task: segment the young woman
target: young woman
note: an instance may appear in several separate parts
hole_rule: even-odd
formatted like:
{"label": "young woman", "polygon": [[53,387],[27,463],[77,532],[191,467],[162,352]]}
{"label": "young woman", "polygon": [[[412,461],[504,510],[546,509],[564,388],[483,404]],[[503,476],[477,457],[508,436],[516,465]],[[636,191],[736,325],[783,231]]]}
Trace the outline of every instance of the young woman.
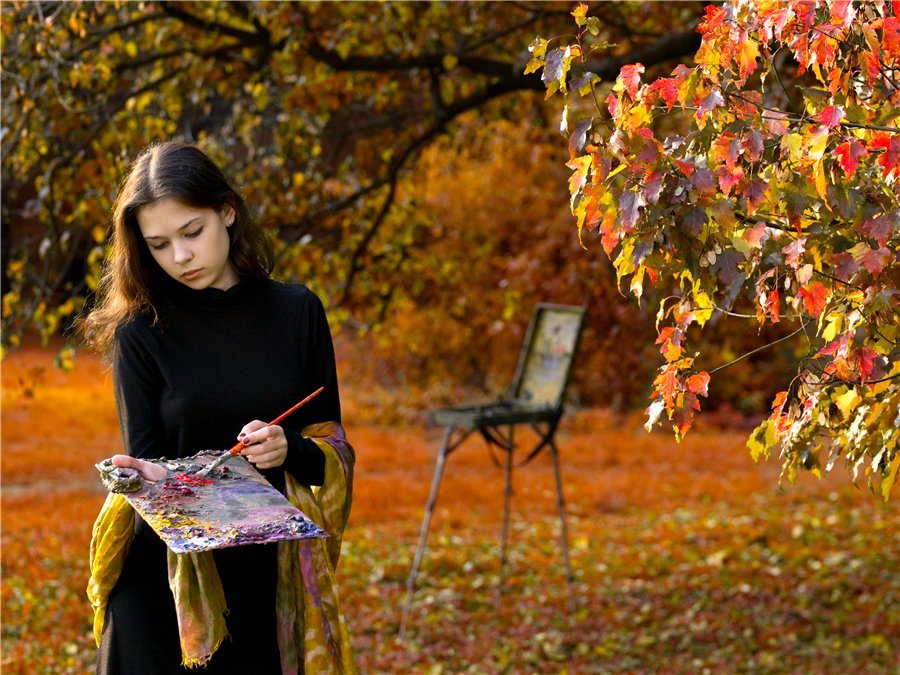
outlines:
{"label": "young woman", "polygon": [[[87,591],[95,610],[95,634],[99,645],[98,672],[159,675],[202,664],[206,673],[346,672],[353,669],[347,632],[338,606],[333,572],[349,510],[354,455],[343,434],[332,340],[322,303],[306,286],[281,284],[269,278],[274,258],[266,235],[216,165],[194,145],[171,141],[151,145],[133,163],[114,204],[111,247],[95,306],[81,324],[87,343],[110,356],[116,404],[125,450],[113,463],[139,469],[148,480],[164,478],[165,470],[145,459],[186,457],[205,449],[225,449],[242,439],[246,459],[331,535],[328,539],[235,547],[197,554],[173,554],[119,495],[110,495],[95,525],[91,549],[91,581]],[[264,424],[322,385],[326,390],[279,425]]]}

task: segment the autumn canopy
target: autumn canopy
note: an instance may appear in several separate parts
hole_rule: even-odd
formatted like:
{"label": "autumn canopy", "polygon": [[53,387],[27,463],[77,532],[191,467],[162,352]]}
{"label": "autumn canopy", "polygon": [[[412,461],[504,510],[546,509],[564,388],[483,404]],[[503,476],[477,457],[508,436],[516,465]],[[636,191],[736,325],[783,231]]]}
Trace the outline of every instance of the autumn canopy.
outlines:
{"label": "autumn canopy", "polygon": [[548,96],[560,91],[566,98],[561,127],[569,135],[571,209],[584,242],[594,236],[639,301],[647,283],[665,290],[657,311],[658,343],[663,358],[648,413],[648,429],[665,413],[679,438],[688,430],[717,367],[708,367],[691,347],[691,335],[722,317],[756,324],[790,322],[806,345],[789,388],[775,396],[770,417],[757,428],[748,444],[755,459],[779,450],[789,479],[800,469],[825,472],[843,455],[855,479],[860,470],[887,500],[900,466],[897,448],[900,431],[900,287],[900,200],[897,195],[900,178],[900,2],[800,2],[739,0],[709,6],[698,29],[703,38],[693,66],[678,65],[668,76],[645,78],[642,63],[624,65],[610,90],[587,67],[592,54],[609,46],[596,40],[599,23],[582,3],[573,12],[578,31],[573,39],[534,40],[528,71],[542,69]]}

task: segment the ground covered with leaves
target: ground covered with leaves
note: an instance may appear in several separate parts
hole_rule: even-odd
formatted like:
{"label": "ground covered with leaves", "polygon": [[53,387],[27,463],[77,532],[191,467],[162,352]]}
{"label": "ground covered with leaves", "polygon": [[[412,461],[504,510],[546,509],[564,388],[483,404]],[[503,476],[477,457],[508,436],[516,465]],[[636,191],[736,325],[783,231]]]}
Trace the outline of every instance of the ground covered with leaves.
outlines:
{"label": "ground covered with leaves", "polygon": [[[362,670],[371,673],[894,673],[900,671],[900,542],[898,508],[852,486],[840,466],[822,482],[808,477],[779,490],[777,463],[753,464],[743,446],[747,431],[700,424],[680,446],[662,433],[644,434],[638,420],[618,418],[599,410],[578,411],[567,418],[559,435],[574,584],[568,586],[562,554],[552,466],[544,454],[514,472],[508,567],[500,570],[503,476],[479,441],[471,440],[450,456],[404,638],[398,636],[410,567],[441,433],[430,428],[388,428],[354,423],[353,391],[348,387],[345,423],[358,456],[354,509],[339,569],[343,601]],[[86,589],[89,530],[104,496],[92,463],[116,452],[119,444],[107,373],[86,358],[68,377],[48,367],[48,354],[28,351],[10,356],[3,364],[2,487],[2,669],[4,673],[90,673],[95,655]]]}

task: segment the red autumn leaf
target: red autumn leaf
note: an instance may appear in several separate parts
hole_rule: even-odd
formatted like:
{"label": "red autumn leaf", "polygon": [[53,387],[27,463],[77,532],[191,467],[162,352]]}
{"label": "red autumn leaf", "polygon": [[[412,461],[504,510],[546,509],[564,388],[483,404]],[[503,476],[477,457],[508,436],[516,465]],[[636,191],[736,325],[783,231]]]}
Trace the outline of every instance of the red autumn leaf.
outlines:
{"label": "red autumn leaf", "polygon": [[832,97],[837,96],[838,92],[847,88],[850,76],[850,71],[842,67],[838,66],[830,70],[826,75],[825,80],[827,84],[828,90]]}
{"label": "red autumn leaf", "polygon": [[678,324],[678,327],[683,331],[687,329],[696,319],[696,314],[692,311],[687,311],[683,312],[678,312],[674,317]]}
{"label": "red autumn leaf", "polygon": [[701,33],[701,34],[709,32],[721,25],[724,20],[726,15],[724,10],[721,7],[713,5],[706,6],[706,15],[697,28],[697,32]]}
{"label": "red autumn leaf", "polygon": [[767,303],[766,307],[771,318],[772,323],[778,323],[780,320],[779,292],[777,288],[767,294]]}
{"label": "red autumn leaf", "polygon": [[606,101],[607,105],[610,115],[613,119],[618,119],[619,105],[619,97],[615,93],[611,93],[607,96]]}
{"label": "red autumn leaf", "polygon": [[741,144],[746,156],[750,161],[755,162],[759,160],[764,150],[764,135],[755,129],[751,129],[743,138]]}
{"label": "red autumn leaf", "polygon": [[661,344],[660,353],[670,362],[676,360],[681,354],[681,345],[683,337],[683,332],[674,327],[668,326],[660,330],[656,343]]}
{"label": "red autumn leaf", "polygon": [[623,230],[627,233],[632,231],[638,220],[640,207],[645,203],[643,196],[638,191],[626,190],[618,197],[617,204],[621,220],[620,223]]}
{"label": "red autumn leaf", "polygon": [[845,27],[849,26],[852,22],[856,13],[852,4],[852,0],[833,0],[831,7],[831,13],[830,20]]}
{"label": "red autumn leaf", "polygon": [[677,370],[667,365],[663,367],[662,371],[656,378],[654,382],[656,386],[656,394],[661,395],[667,403],[667,408],[670,407],[671,402],[678,389]]}
{"label": "red autumn leaf", "polygon": [[667,173],[659,170],[653,170],[646,173],[641,185],[641,193],[643,194],[647,204],[654,204],[658,202]]}
{"label": "red autumn leaf", "polygon": [[874,88],[878,86],[878,81],[880,77],[881,63],[877,54],[871,51],[864,51],[859,55],[861,68],[866,78],[866,85]]}
{"label": "red autumn leaf", "polygon": [[706,168],[697,168],[689,179],[692,186],[696,188],[700,195],[711,195],[717,193],[717,184],[716,177],[713,172]]}
{"label": "red autumn leaf", "polygon": [[842,358],[847,355],[849,342],[851,335],[850,333],[843,333],[837,338],[820,349],[813,358],[818,358],[822,356],[827,356],[829,355]]}
{"label": "red autumn leaf", "polygon": [[832,254],[831,261],[836,278],[847,283],[859,269],[856,262],[851,254],[846,252]]}
{"label": "red autumn leaf", "polygon": [[798,269],[800,257],[805,250],[806,237],[802,237],[783,247],[782,250],[785,256],[785,264],[786,264],[794,269]]}
{"label": "red autumn leaf", "polygon": [[611,227],[604,227],[601,223],[601,244],[607,256],[611,258],[613,251],[618,243],[620,237],[620,233]]}
{"label": "red autumn leaf", "polygon": [[703,396],[707,396],[708,392],[708,385],[710,381],[710,376],[706,371],[702,371],[690,376],[687,380],[687,386],[690,391]]}
{"label": "red autumn leaf", "polygon": [[885,247],[874,249],[861,242],[852,248],[850,252],[853,256],[856,263],[866,269],[875,277],[879,276],[892,257],[891,251]]}
{"label": "red autumn leaf", "polygon": [[690,178],[696,168],[694,164],[690,162],[678,159],[674,159],[675,163],[682,172],[689,178]]}
{"label": "red autumn leaf", "polygon": [[742,143],[740,138],[731,133],[727,132],[720,135],[713,143],[713,154],[714,158],[717,162],[724,163],[729,169],[733,169],[739,158]]}
{"label": "red autumn leaf", "polygon": [[884,18],[882,27],[883,31],[882,48],[886,54],[890,56],[895,63],[900,59],[900,18],[896,14],[900,8],[894,7],[895,16]]}
{"label": "red autumn leaf", "polygon": [[676,434],[676,439],[680,440],[689,429],[692,424],[694,417],[694,410],[700,410],[700,405],[696,395],[690,392],[686,392],[680,396],[673,413],[671,417]]}
{"label": "red autumn leaf", "polygon": [[[588,198],[586,201],[585,214],[585,225],[587,228],[592,230],[597,228],[603,217],[604,211],[599,199],[593,198]],[[587,191],[593,192],[593,185],[586,190]]]}
{"label": "red autumn leaf", "polygon": [[860,233],[868,236],[875,240],[881,246],[885,246],[888,240],[892,235],[895,230],[900,229],[900,214],[895,213],[893,214],[887,214],[865,220],[857,229]]}
{"label": "red autumn leaf", "polygon": [[671,110],[673,105],[678,99],[678,86],[675,78],[660,78],[650,86],[650,90],[656,93],[666,102],[668,110]]}
{"label": "red autumn leaf", "polygon": [[577,123],[569,140],[569,148],[570,158],[573,158],[583,151],[587,140],[587,133],[590,129],[593,123],[592,118],[586,118]]}
{"label": "red autumn leaf", "polygon": [[801,299],[804,307],[809,314],[815,318],[818,318],[826,306],[830,293],[829,289],[821,283],[817,281],[805,285],[797,292],[797,297]]}
{"label": "red autumn leaf", "polygon": [[768,183],[764,180],[758,177],[754,177],[746,186],[743,191],[747,201],[747,211],[748,215],[752,215],[765,200]]}
{"label": "red autumn leaf", "polygon": [[676,330],[676,328],[672,326],[666,326],[659,331],[657,341],[656,339],[656,344],[660,344],[665,341],[670,339],[672,335]]}
{"label": "red autumn leaf", "polygon": [[680,64],[672,71],[673,79],[677,86],[677,100],[682,107],[686,106],[689,97],[692,97],[692,77],[695,73],[694,69],[689,68],[683,64]]}
{"label": "red autumn leaf", "polygon": [[773,411],[773,415],[780,415],[782,411],[784,405],[787,399],[788,391],[779,391],[773,400],[771,407]]}
{"label": "red autumn leaf", "polygon": [[731,112],[739,119],[750,122],[751,118],[755,119],[764,106],[760,92],[744,90],[739,98],[729,102]]}
{"label": "red autumn leaf", "polygon": [[837,45],[836,38],[840,31],[840,27],[832,24],[821,24],[816,27],[815,37],[810,43],[810,51],[813,53],[814,59],[813,63],[822,67],[829,68],[835,64],[835,59],[837,51]]}
{"label": "red autumn leaf", "polygon": [[759,55],[759,46],[757,41],[749,38],[743,34],[741,41],[738,57],[740,81],[742,85],[755,70],[757,66],[757,59]]}
{"label": "red autumn leaf", "polygon": [[617,79],[617,83],[621,82],[625,90],[633,100],[636,98],[638,90],[640,86],[640,76],[645,70],[644,66],[640,63],[636,63],[623,66]]}
{"label": "red autumn leaf", "polygon": [[875,351],[869,348],[862,347],[854,351],[854,356],[859,370],[861,383],[865,384],[867,380],[872,378],[878,360],[880,359],[880,355]]}
{"label": "red autumn leaf", "polygon": [[761,33],[762,38],[767,42],[773,38],[780,39],[785,27],[793,16],[793,11],[788,8],[774,9],[774,4],[767,7],[761,7],[757,9],[760,19],[762,20]]}
{"label": "red autumn leaf", "polygon": [[853,363],[845,357],[835,357],[829,365],[822,371],[826,374],[834,374],[840,379],[846,381],[851,381],[855,379],[857,370]]}
{"label": "red autumn leaf", "polygon": [[757,247],[761,245],[763,238],[767,233],[765,223],[759,222],[754,227],[746,229],[742,235],[745,240],[753,246]]}
{"label": "red autumn leaf", "polygon": [[721,93],[717,88],[700,100],[696,115],[698,118],[702,118],[714,109],[723,105],[724,105],[724,99]]}
{"label": "red autumn leaf", "polygon": [[855,139],[838,145],[834,150],[834,154],[838,156],[840,166],[845,171],[847,179],[852,177],[856,170],[858,164],[859,158],[868,154],[868,152],[861,142]]}
{"label": "red autumn leaf", "polygon": [[900,176],[900,137],[896,134],[889,134],[886,132],[881,132],[875,136],[870,144],[870,148],[874,150],[878,149],[882,150],[877,162],[883,167],[885,179],[892,174]]}
{"label": "red autumn leaf", "polygon": [[637,132],[633,149],[636,153],[635,159],[640,162],[651,164],[656,162],[662,154],[662,147],[658,140],[653,136],[652,130],[645,128],[641,128]]}
{"label": "red autumn leaf", "polygon": [[815,116],[816,120],[827,127],[829,130],[835,128],[845,116],[843,107],[839,106],[828,106]]}
{"label": "red autumn leaf", "polygon": [[734,186],[738,184],[744,176],[744,172],[741,168],[737,167],[730,169],[727,167],[722,167],[715,172],[718,177],[718,183],[723,193],[727,198]]}

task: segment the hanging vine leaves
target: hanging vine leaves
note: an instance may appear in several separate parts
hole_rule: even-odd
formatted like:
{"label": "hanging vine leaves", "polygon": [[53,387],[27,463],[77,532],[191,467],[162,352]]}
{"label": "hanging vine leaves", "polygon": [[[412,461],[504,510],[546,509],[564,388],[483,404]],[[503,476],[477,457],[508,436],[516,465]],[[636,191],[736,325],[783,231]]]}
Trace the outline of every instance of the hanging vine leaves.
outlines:
{"label": "hanging vine leaves", "polygon": [[650,429],[666,415],[678,440],[688,431],[715,372],[731,364],[710,364],[689,345],[709,320],[741,316],[752,327],[788,322],[798,355],[796,374],[789,388],[774,397],[771,414],[753,433],[747,443],[754,460],[780,453],[784,476],[792,481],[802,469],[822,476],[842,455],[855,482],[862,472],[870,488],[887,500],[900,468],[900,300],[900,17],[900,2],[805,2],[732,0],[708,7],[696,30],[703,36],[692,67],[680,65],[667,75],[649,75],[641,62],[623,66],[614,81],[599,82],[588,73],[586,57],[598,50],[586,4],[575,7],[575,37],[535,41],[530,70],[544,69],[548,96],[560,91],[567,96],[562,129],[569,131],[571,209],[586,246],[596,240],[615,265],[619,278],[640,299],[645,282],[668,294],[657,307],[658,342],[664,362],[655,378],[646,427]]}

